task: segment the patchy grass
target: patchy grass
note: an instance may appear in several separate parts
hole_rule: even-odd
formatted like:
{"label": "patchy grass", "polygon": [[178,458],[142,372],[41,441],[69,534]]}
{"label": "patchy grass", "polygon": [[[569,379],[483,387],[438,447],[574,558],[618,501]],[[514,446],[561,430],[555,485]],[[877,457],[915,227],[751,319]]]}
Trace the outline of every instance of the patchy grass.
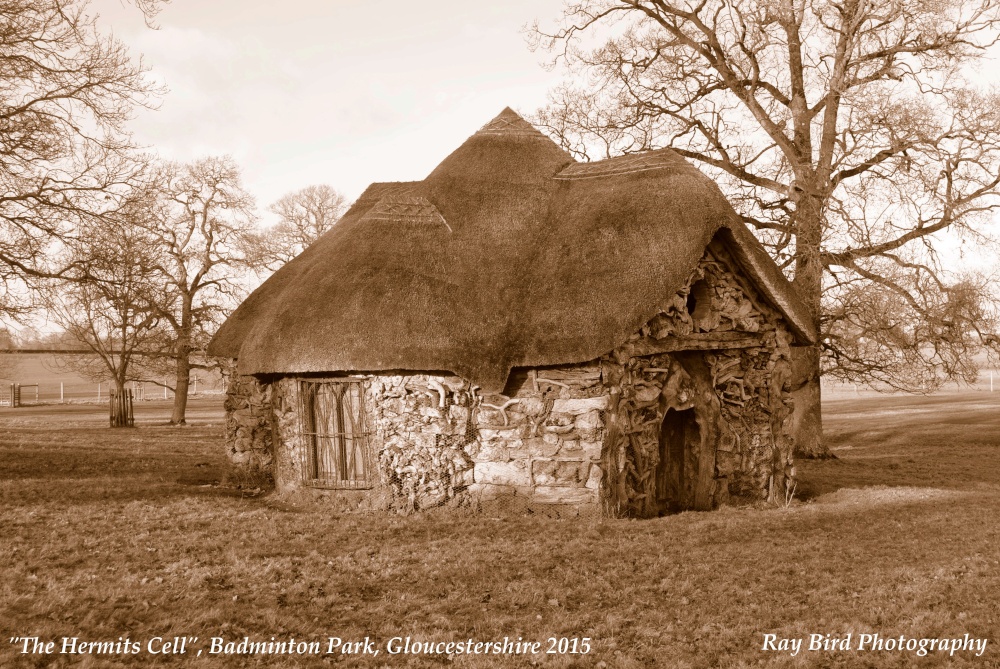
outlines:
{"label": "patchy grass", "polygon": [[841,488],[879,485],[932,487],[942,489],[978,489],[983,483],[988,489],[1000,483],[1000,392],[994,393],[969,393],[922,397],[880,397],[829,402],[824,405],[825,436],[838,460],[803,463],[804,480],[799,489],[801,497],[807,499]]}
{"label": "patchy grass", "polygon": [[[653,521],[579,521],[526,517],[504,519],[448,513],[407,517],[342,515],[271,496],[245,497],[222,485],[221,409],[196,406],[194,426],[172,429],[148,412],[135,430],[106,430],[103,415],[82,411],[0,410],[0,621],[0,667],[303,666],[612,667],[847,667],[1000,666],[996,594],[1000,589],[1000,459],[1000,401],[978,396],[840,401],[827,406],[826,429],[840,459],[800,465],[801,491],[810,501],[778,509],[728,509],[712,513],[687,513]],[[195,635],[206,652],[209,637],[296,640],[373,638],[381,648],[394,635],[424,640],[589,637],[593,650],[586,656],[479,657],[376,657],[202,657],[171,655],[29,657],[15,654],[7,639],[24,635],[106,641]],[[761,652],[763,633],[785,637],[868,632],[911,637],[991,637],[986,655],[917,656],[904,652]]]}

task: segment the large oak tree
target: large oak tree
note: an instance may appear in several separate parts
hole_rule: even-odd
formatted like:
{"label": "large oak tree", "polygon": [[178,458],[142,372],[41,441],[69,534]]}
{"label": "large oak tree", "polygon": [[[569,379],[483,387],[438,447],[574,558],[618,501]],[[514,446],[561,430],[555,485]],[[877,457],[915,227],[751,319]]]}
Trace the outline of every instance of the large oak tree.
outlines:
{"label": "large oak tree", "polygon": [[212,332],[237,301],[243,290],[237,279],[246,267],[245,249],[247,236],[253,232],[256,215],[254,199],[243,187],[238,166],[230,157],[209,157],[189,163],[164,163],[156,169],[148,187],[156,192],[155,200],[145,224],[148,235],[160,261],[159,267],[165,292],[170,296],[159,314],[173,331],[169,350],[175,378],[172,423],[184,424],[192,368],[201,366],[192,359],[192,354],[204,349]]}
{"label": "large oak tree", "polygon": [[797,355],[796,419],[799,451],[821,456],[820,373],[910,390],[927,390],[948,379],[970,379],[976,372],[971,355],[996,342],[984,281],[945,270],[939,248],[944,232],[987,243],[982,233],[1000,202],[1000,98],[993,89],[977,85],[975,66],[984,63],[1000,31],[1000,10],[995,0],[580,0],[567,3],[561,24],[551,31],[535,27],[534,36],[569,68],[573,81],[559,89],[537,117],[570,151],[591,158],[669,146],[716,178],[745,221],[765,241],[811,310],[822,341]]}

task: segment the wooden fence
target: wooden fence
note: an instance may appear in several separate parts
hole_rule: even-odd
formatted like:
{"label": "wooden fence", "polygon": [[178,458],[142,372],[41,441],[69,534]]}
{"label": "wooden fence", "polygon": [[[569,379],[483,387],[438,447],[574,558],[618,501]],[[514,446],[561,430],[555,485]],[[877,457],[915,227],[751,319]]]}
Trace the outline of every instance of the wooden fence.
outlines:
{"label": "wooden fence", "polygon": [[10,384],[4,384],[0,389],[0,406],[16,407],[21,405],[21,388],[19,384],[12,383]]}
{"label": "wooden fence", "polygon": [[131,389],[126,389],[120,393],[113,388],[110,393],[109,411],[110,427],[134,427],[133,399],[133,393]]}

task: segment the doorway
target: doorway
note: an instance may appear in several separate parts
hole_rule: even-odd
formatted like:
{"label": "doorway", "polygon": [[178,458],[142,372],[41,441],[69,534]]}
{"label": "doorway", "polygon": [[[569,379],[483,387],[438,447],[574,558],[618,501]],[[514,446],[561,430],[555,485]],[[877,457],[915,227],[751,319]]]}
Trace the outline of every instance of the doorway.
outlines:
{"label": "doorway", "polygon": [[659,439],[659,461],[656,474],[656,487],[657,505],[660,515],[682,511],[693,507],[693,486],[696,470],[698,447],[700,443],[700,429],[696,421],[694,407],[684,410],[667,409],[661,424]]}

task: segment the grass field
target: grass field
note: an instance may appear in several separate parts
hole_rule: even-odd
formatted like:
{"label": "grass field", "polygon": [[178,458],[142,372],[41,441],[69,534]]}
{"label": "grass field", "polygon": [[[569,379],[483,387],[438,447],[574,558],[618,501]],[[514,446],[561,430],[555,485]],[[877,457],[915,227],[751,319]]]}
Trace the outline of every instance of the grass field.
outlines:
{"label": "grass field", "polygon": [[[266,666],[511,667],[1000,667],[1000,394],[971,393],[951,396],[841,400],[826,404],[826,428],[838,460],[800,463],[800,500],[786,508],[728,509],[710,513],[687,513],[652,521],[572,521],[536,517],[498,518],[447,513],[417,516],[333,515],[324,508],[217,484],[223,477],[220,404],[196,400],[187,428],[168,427],[166,403],[137,405],[138,429],[110,431],[99,408],[82,406],[0,409],[0,667]],[[764,634],[790,638],[851,633],[913,638],[989,638],[985,654],[889,651],[763,651]],[[529,639],[547,649],[550,638],[589,639],[590,653],[493,657],[387,655],[384,643],[396,636],[424,641]],[[209,656],[210,640],[322,640],[374,640],[380,656]],[[28,635],[56,641],[139,641],[142,651],[133,655],[20,655],[7,640]],[[183,654],[148,654],[149,639],[191,636]]]}

